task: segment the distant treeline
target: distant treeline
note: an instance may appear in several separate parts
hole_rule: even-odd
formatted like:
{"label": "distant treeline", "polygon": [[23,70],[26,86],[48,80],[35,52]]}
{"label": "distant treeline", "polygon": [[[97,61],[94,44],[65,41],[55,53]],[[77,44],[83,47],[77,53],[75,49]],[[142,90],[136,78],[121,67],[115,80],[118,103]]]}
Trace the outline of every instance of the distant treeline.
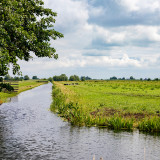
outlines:
{"label": "distant treeline", "polygon": [[[143,81],[142,80],[149,81],[153,80],[150,78],[146,78],[142,79],[144,78],[137,79],[132,76],[129,77],[131,78],[124,78],[126,77],[120,78],[118,78],[116,76],[110,77],[109,81],[110,80],[139,80]],[[156,79],[152,79],[156,81],[160,80],[159,78],[154,78]]]}
{"label": "distant treeline", "polygon": [[83,81],[87,80],[91,80],[91,78],[87,76],[82,76],[80,77],[76,75],[72,75],[69,77],[68,77],[64,74],[59,75],[61,76],[56,76],[56,75],[52,77],[54,78],[51,77],[47,80],[52,81],[52,80],[55,81],[81,81],[79,80]]}
{"label": "distant treeline", "polygon": [[[4,78],[0,77],[0,82],[4,81],[2,80],[11,81],[17,81],[28,80],[31,78],[27,75],[19,77],[15,76],[16,77],[12,77],[9,75],[5,75],[7,76],[2,77]],[[40,79],[36,76],[33,76],[32,79]]]}
{"label": "distant treeline", "polygon": [[[43,78],[44,80],[48,80],[52,82],[53,81],[78,81],[93,80],[134,80],[149,81],[153,80],[156,81],[160,80],[160,78],[153,78],[155,79],[147,78],[143,78],[137,79],[132,76],[128,77],[130,78],[124,78],[126,77],[119,78],[115,76],[111,77],[108,79],[93,79],[87,76],[82,76],[80,77],[76,75],[72,75],[69,77],[68,77],[64,74],[62,74],[58,76],[56,75],[52,77],[47,78]],[[30,80],[30,77],[27,75],[19,77],[15,76],[16,77],[12,77],[9,75],[7,75],[3,77],[0,77],[0,82],[2,82],[4,80],[19,81],[26,80]],[[32,79],[40,79],[36,76],[33,76]]]}

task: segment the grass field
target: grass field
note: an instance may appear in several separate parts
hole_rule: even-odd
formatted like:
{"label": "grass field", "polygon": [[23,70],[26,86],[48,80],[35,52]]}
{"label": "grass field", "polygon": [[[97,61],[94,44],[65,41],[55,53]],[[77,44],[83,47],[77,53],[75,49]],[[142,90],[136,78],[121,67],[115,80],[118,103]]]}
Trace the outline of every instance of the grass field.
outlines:
{"label": "grass field", "polygon": [[0,104],[7,101],[8,98],[15,96],[21,92],[23,92],[23,91],[31,89],[40,85],[44,84],[44,82],[36,82],[36,80],[29,80],[25,81],[19,81],[19,89],[17,93],[13,92],[8,93],[10,92],[3,93],[5,92],[0,92]]}
{"label": "grass field", "polygon": [[54,82],[55,86],[53,88],[53,96],[54,100],[50,109],[58,113],[73,124],[77,125],[96,126],[101,126],[110,128],[115,129],[124,129],[131,130],[137,128],[140,130],[151,132],[160,132],[160,81],[133,81],[91,81],[79,82],[78,81],[79,85],[64,85],[64,83],[70,84],[75,82]]}

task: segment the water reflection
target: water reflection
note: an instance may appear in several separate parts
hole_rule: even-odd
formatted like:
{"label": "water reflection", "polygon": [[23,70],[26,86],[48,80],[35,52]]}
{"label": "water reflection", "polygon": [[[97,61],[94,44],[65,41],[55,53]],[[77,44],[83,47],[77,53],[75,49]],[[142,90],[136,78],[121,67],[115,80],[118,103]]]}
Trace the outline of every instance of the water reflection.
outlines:
{"label": "water reflection", "polygon": [[16,97],[12,97],[8,99],[9,101],[7,102],[14,102],[12,103],[17,102],[18,102],[18,96],[14,96]]}
{"label": "water reflection", "polygon": [[143,160],[144,158],[147,160],[159,160],[160,154],[159,150],[160,146],[160,136],[153,136],[141,133],[137,131],[133,132],[122,132],[116,133],[110,130],[104,129],[79,127],[74,127],[70,126],[67,122],[63,122],[59,117],[49,111],[49,107],[52,100],[51,97],[51,84],[47,84],[36,88],[22,93],[17,97],[17,101],[12,101],[9,103],[3,104],[0,108],[0,159],[8,160],[13,159],[22,160],[39,160],[43,159],[48,160],[91,160],[94,154],[98,160],[101,156],[106,160],[124,160],[128,159],[133,160]]}

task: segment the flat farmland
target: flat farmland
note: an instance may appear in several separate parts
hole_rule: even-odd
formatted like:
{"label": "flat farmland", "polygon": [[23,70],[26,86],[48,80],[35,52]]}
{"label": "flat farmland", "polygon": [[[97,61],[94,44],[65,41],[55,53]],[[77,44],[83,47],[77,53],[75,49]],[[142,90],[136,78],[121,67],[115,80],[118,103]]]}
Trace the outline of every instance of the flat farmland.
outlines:
{"label": "flat farmland", "polygon": [[[63,103],[58,102],[61,105],[52,104],[51,109],[57,111],[61,116],[70,121],[74,124],[83,125],[91,125],[107,127],[115,129],[133,129],[137,128],[141,130],[152,132],[158,131],[159,133],[160,127],[160,81],[130,81],[128,80],[120,81],[95,81],[73,82],[54,82],[53,92],[58,89],[57,93],[61,91],[61,96]],[[53,99],[56,94],[53,93]]]}
{"label": "flat farmland", "polygon": [[[3,102],[7,102],[7,99],[11,97],[13,97],[22,92],[33,88],[36,87],[40,86],[41,85],[46,83],[44,82],[38,82],[35,80],[28,80],[24,81],[20,81],[15,83],[18,83],[18,92],[14,93],[16,92],[6,92],[8,91],[4,92],[0,92],[0,104],[5,103]],[[9,81],[8,84],[9,82],[14,84],[15,82],[13,81]],[[47,84],[47,81],[46,82]]]}

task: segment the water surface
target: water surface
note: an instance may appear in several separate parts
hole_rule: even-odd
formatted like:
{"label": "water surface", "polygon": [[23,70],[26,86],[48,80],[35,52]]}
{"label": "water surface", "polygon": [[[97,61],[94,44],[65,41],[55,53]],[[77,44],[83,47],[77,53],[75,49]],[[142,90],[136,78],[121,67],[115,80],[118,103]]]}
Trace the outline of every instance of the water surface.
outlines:
{"label": "water surface", "polygon": [[94,154],[97,160],[101,157],[105,160],[160,160],[160,136],[147,135],[136,131],[132,133],[128,132],[124,132],[116,133],[110,130],[104,129],[99,129],[94,127],[88,128],[82,127],[84,128],[74,127],[70,126],[70,124],[61,120],[58,116],[50,112],[49,108],[52,101],[51,94],[51,84],[46,84],[31,90],[23,92],[16,97],[12,98],[11,102],[0,105],[0,160],[70,160],[92,160]]}

